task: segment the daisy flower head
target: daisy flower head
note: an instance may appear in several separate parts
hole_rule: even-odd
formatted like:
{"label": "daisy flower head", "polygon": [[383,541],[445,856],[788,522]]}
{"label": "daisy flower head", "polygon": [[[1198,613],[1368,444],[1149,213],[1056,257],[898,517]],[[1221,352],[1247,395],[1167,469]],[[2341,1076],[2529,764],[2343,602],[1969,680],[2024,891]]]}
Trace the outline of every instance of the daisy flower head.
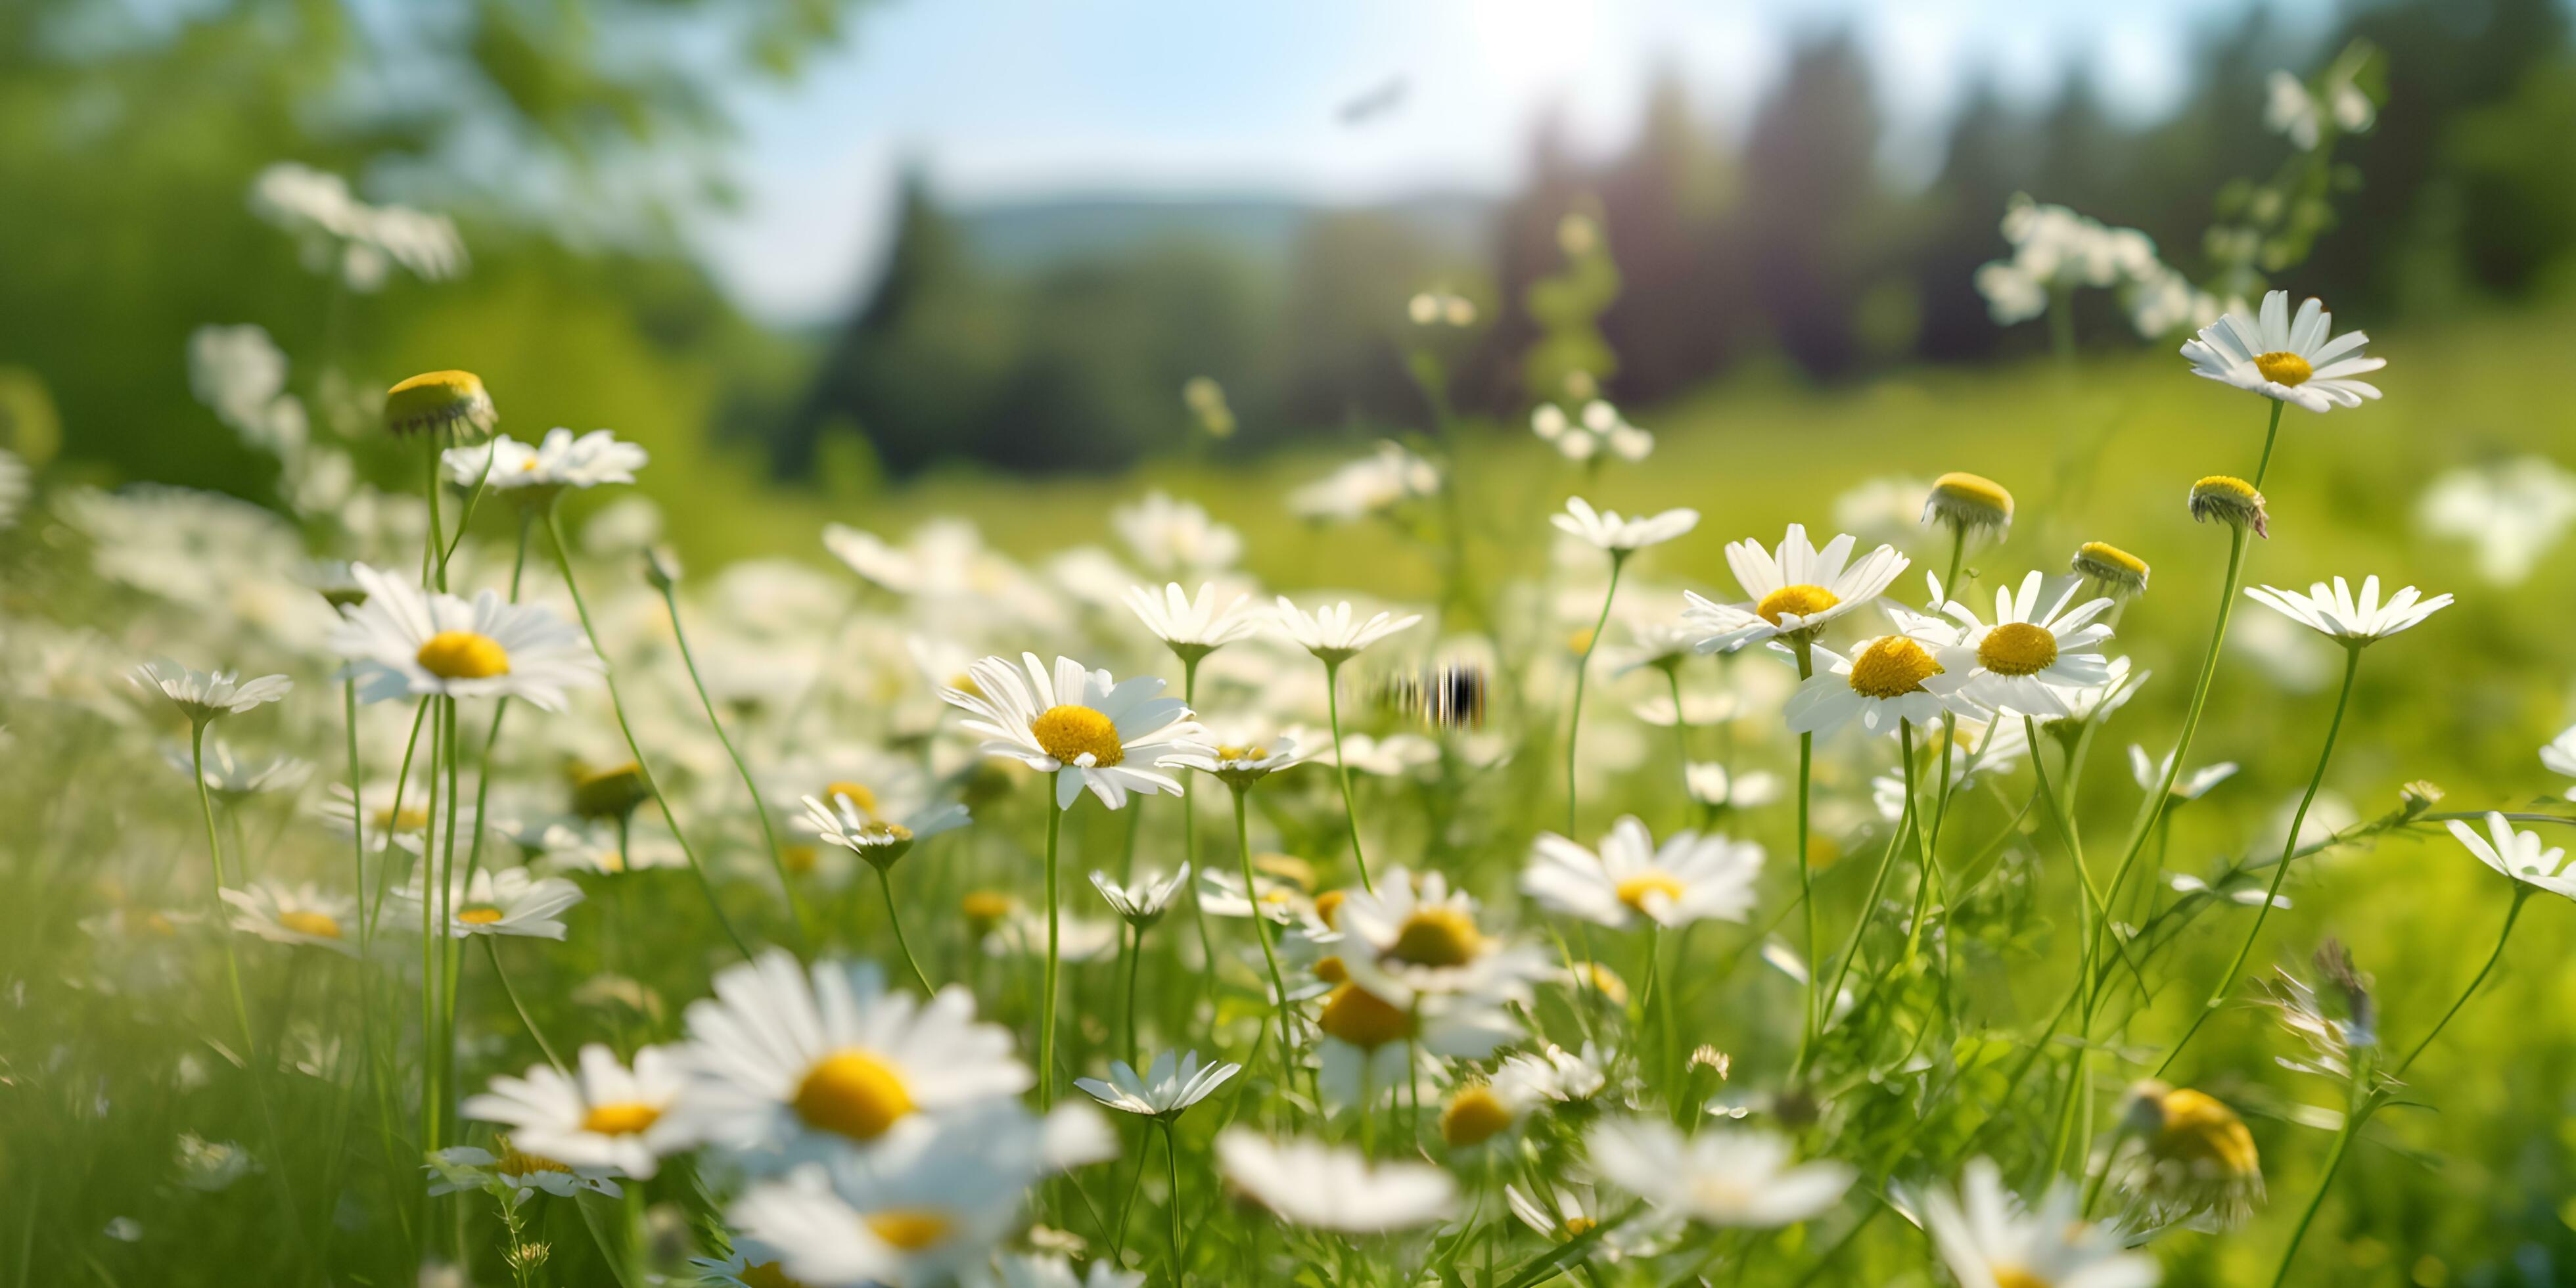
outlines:
{"label": "daisy flower head", "polygon": [[235,671],[200,672],[165,659],[136,666],[132,678],[140,689],[161,693],[199,728],[220,717],[245,713],[265,704],[282,700],[294,688],[291,680],[283,675],[263,676],[244,682]]}
{"label": "daisy flower head", "polygon": [[[494,935],[565,940],[567,931],[560,915],[584,899],[583,891],[571,881],[556,877],[539,877],[525,868],[508,868],[497,871],[486,868],[467,877],[459,876],[450,885],[442,905],[449,918],[446,933],[453,938]],[[406,885],[392,893],[406,908],[418,909],[423,899],[437,896],[425,893],[426,864]],[[418,925],[418,917],[405,917],[399,924]]]}
{"label": "daisy flower head", "polygon": [[605,667],[582,631],[541,606],[508,603],[488,589],[470,601],[442,592],[428,592],[373,567],[358,565],[351,571],[367,592],[366,602],[346,610],[328,645],[356,666],[362,701],[434,694],[454,698],[509,697],[554,713],[564,709],[567,690],[599,684]]}
{"label": "daisy flower head", "polygon": [[1237,918],[1251,917],[1257,909],[1267,920],[1289,926],[1317,914],[1316,905],[1296,883],[1256,873],[1254,889],[1248,894],[1240,876],[1211,868],[1200,875],[1199,903],[1204,911],[1212,915]]}
{"label": "daisy flower head", "polygon": [[2450,820],[2447,828],[2475,857],[2497,872],[2527,886],[2576,900],[2576,874],[2562,874],[2567,854],[2563,847],[2544,847],[2544,841],[2538,832],[2516,828],[2499,811],[2487,814],[2488,835],[2482,836],[2463,820]]}
{"label": "daisy flower head", "polygon": [[1007,1099],[918,1132],[903,1134],[866,1153],[839,1150],[751,1187],[729,1210],[730,1221],[759,1243],[776,1250],[784,1273],[814,1288],[858,1288],[862,1285],[948,1284],[983,1262],[1012,1227],[1028,1185],[1048,1171],[1048,1127]]}
{"label": "daisy flower head", "polygon": [[1779,776],[1765,771],[1734,774],[1724,764],[1715,762],[1693,762],[1685,765],[1685,786],[1694,801],[1706,807],[1743,809],[1757,807],[1779,799],[1782,793],[1782,781]]}
{"label": "daisy flower head", "polygon": [[1548,972],[1546,954],[1484,933],[1476,921],[1477,902],[1435,870],[1416,876],[1400,868],[1382,876],[1374,890],[1344,890],[1329,923],[1345,937],[1345,964],[1354,979],[1376,995],[1398,1006],[1410,1005],[1425,995],[1476,995],[1511,1001],[1527,1001],[1530,983]]}
{"label": "daisy flower head", "polygon": [[972,819],[964,806],[952,803],[926,805],[899,822],[882,819],[845,792],[835,792],[829,805],[811,795],[803,797],[806,824],[821,842],[848,850],[882,871],[903,857],[922,839],[966,826]]}
{"label": "daisy flower head", "polygon": [[1777,549],[1767,550],[1751,539],[1730,544],[1725,550],[1728,562],[1748,600],[1741,604],[1720,604],[1688,591],[1684,620],[1702,632],[1697,648],[1704,653],[1725,651],[1783,636],[1813,636],[1833,620],[1880,597],[1909,561],[1885,544],[1854,561],[1855,538],[1840,534],[1819,551],[1809,540],[1803,525],[1791,524]]}
{"label": "daisy flower head", "polygon": [[1198,661],[1221,646],[1249,637],[1259,626],[1259,619],[1246,605],[1248,596],[1238,591],[1220,605],[1215,585],[1202,582],[1194,598],[1177,583],[1167,583],[1160,593],[1143,586],[1130,587],[1126,595],[1128,604],[1148,630],[1161,640],[1184,662]]}
{"label": "daisy flower head", "polygon": [[1140,931],[1156,924],[1170,907],[1177,893],[1187,887],[1192,867],[1186,862],[1168,877],[1152,873],[1124,887],[1103,871],[1095,870],[1089,875],[1092,884],[1120,917]]}
{"label": "daisy flower head", "polygon": [[2194,1223],[2228,1228],[2243,1222],[2262,1199],[2264,1188],[2255,1139],[2238,1115],[2224,1103],[2200,1091],[2148,1079],[2131,1088],[2123,1129],[2130,1141],[2116,1165],[2123,1185],[2142,1201],[2149,1219],[2161,1224]]}
{"label": "daisy flower head", "polygon": [[428,431],[461,440],[488,434],[497,422],[497,410],[481,379],[471,371],[447,370],[418,374],[392,386],[385,396],[383,415],[387,430],[402,437]]}
{"label": "daisy flower head", "polygon": [[2151,570],[2145,561],[2123,549],[2105,542],[2087,541],[2080,546],[2070,560],[2070,571],[2102,594],[2117,599],[2133,598],[2145,594]]}
{"label": "daisy flower head", "polygon": [[1186,750],[1198,727],[1181,700],[1158,696],[1166,685],[1160,678],[1138,677],[1118,683],[1107,670],[1088,670],[1069,658],[1058,657],[1051,671],[1034,653],[1024,653],[1021,669],[998,657],[986,657],[969,667],[972,688],[944,689],[942,699],[971,714],[961,727],[986,736],[984,754],[1015,759],[1038,771],[1055,774],[1055,807],[1067,810],[1086,788],[1109,809],[1122,808],[1128,794],[1179,793],[1179,783],[1158,766]]}
{"label": "daisy flower head", "polygon": [[1627,928],[1641,918],[1665,928],[1707,919],[1742,921],[1755,902],[1753,887],[1765,855],[1758,844],[1689,830],[1673,834],[1658,848],[1645,825],[1632,815],[1619,818],[1596,851],[1555,833],[1541,833],[1521,880],[1521,889],[1548,909],[1614,928]]}
{"label": "daisy flower head", "polygon": [[[2240,767],[2234,762],[2226,761],[2202,767],[2187,774],[2175,774],[2170,791],[2174,804],[2198,799],[2237,773]],[[2129,745],[2129,757],[2134,780],[2143,791],[2153,792],[2166,781],[2166,774],[2173,771],[2173,758],[2170,752],[2160,761],[2152,759],[2143,746],[2134,743]]]}
{"label": "daisy flower head", "polygon": [[2078,1193],[2064,1183],[2054,1184],[2036,1208],[2026,1209],[2003,1185],[1999,1167],[1983,1156],[1966,1165],[1956,1197],[1939,1188],[1924,1196],[1923,1215],[1938,1251],[1961,1288],[2152,1288],[2161,1274],[2154,1259],[2127,1251],[2110,1231],[2080,1220]]}
{"label": "daisy flower head", "polygon": [[[2544,767],[2553,773],[2567,777],[2576,778],[2576,726],[2570,726],[2537,753]],[[2576,787],[2569,787],[2564,795],[2567,799],[2576,800]]]}
{"label": "daisy flower head", "polygon": [[1141,1078],[1125,1061],[1112,1061],[1109,1080],[1077,1078],[1074,1085],[1107,1108],[1151,1118],[1171,1118],[1206,1098],[1241,1070],[1236,1063],[1201,1063],[1196,1050],[1182,1054],[1167,1050],[1157,1055]]}
{"label": "daisy flower head", "polygon": [[1396,1161],[1373,1166],[1361,1153],[1306,1140],[1270,1141],[1247,1127],[1232,1127],[1219,1134],[1214,1146],[1220,1171],[1232,1186],[1281,1219],[1293,1225],[1348,1234],[1371,1234],[1416,1227],[1443,1219],[1455,1208],[1456,1183],[1446,1171],[1424,1164]]}
{"label": "daisy flower head", "polygon": [[1320,481],[1292,490],[1286,501],[1293,515],[1310,520],[1347,522],[1390,511],[1409,500],[1437,495],[1443,483],[1439,467],[1394,442],[1380,442],[1372,455],[1348,462]]}
{"label": "daisy flower head", "polygon": [[[202,781],[217,797],[236,801],[270,791],[294,791],[306,782],[313,768],[310,762],[282,754],[256,759],[242,757],[220,739],[208,739],[203,749]],[[193,749],[175,743],[165,748],[164,761],[184,776],[200,777]]]}
{"label": "daisy flower head", "polygon": [[2360,331],[2330,337],[2331,316],[2317,298],[2307,299],[2292,317],[2287,290],[2267,291],[2256,314],[2234,311],[2205,327],[2181,347],[2181,355],[2192,362],[2194,374],[2321,414],[2333,407],[2358,407],[2363,400],[2382,397],[2379,389],[2356,378],[2385,366],[2385,359],[2362,355],[2368,337]]}
{"label": "daisy flower head", "polygon": [[464,1116],[504,1125],[519,1148],[577,1167],[608,1169],[626,1178],[649,1179],[656,1173],[659,1158],[694,1144],[669,1112],[685,1086],[685,1073],[676,1050],[652,1046],[638,1050],[631,1069],[607,1046],[593,1043],[581,1049],[573,1072],[560,1071],[548,1063],[531,1067],[524,1077],[496,1076],[487,1091],[463,1101]]}
{"label": "daisy flower head", "polygon": [[2105,597],[2074,605],[2077,585],[2070,580],[2051,593],[2042,574],[2034,569],[2017,589],[1998,587],[1994,620],[1985,623],[1963,604],[1953,601],[1943,608],[1963,629],[1957,643],[1938,649],[1938,662],[1957,681],[1957,695],[1982,706],[2036,718],[2059,718],[2069,713],[2067,690],[2100,684],[2110,678],[2110,667],[2099,647],[2112,634],[2109,627],[2094,620],[2112,605]]}
{"label": "daisy flower head", "polygon": [[2187,496],[2187,509],[2195,522],[2219,521],[2234,527],[2250,528],[2257,537],[2268,539],[2268,514],[2266,498],[2250,483],[2234,476],[2214,475],[2197,480]]}
{"label": "daisy flower head", "polygon": [[[1588,1182],[1555,1179],[1553,1209],[1515,1186],[1506,1185],[1504,1192],[1508,1207],[1523,1224],[1550,1242],[1560,1243],[1588,1234],[1616,1212],[1615,1204],[1606,1209],[1595,1187]],[[1611,1263],[1629,1258],[1658,1255],[1669,1248],[1681,1222],[1662,1213],[1644,1212],[1610,1228],[1595,1244],[1591,1256]]]}
{"label": "daisy flower head", "polygon": [[1771,1229],[1810,1219],[1833,1207],[1856,1177],[1854,1169],[1837,1162],[1791,1163],[1791,1141],[1773,1133],[1739,1129],[1709,1129],[1688,1138],[1667,1122],[1634,1118],[1601,1122],[1586,1135],[1592,1163],[1604,1178],[1640,1197],[1657,1210],[1713,1226]]}
{"label": "daisy flower head", "polygon": [[1695,528],[1700,516],[1695,509],[1675,508],[1652,515],[1623,516],[1616,510],[1597,510],[1582,497],[1572,497],[1567,500],[1565,513],[1550,517],[1553,526],[1619,558],[1682,536]]}
{"label": "daisy flower head", "polygon": [[998,1026],[975,1022],[972,994],[953,985],[925,1001],[885,990],[882,973],[871,963],[816,962],[808,971],[784,950],[771,950],[756,961],[729,968],[715,977],[713,998],[693,1002],[686,1011],[692,1082],[674,1108],[695,1137],[774,1161],[792,1162],[852,1146],[866,1147],[896,1139],[939,1119],[1019,1094],[1033,1084],[1029,1069],[1014,1056],[1011,1036]]}
{"label": "daisy flower head", "polygon": [[567,428],[553,428],[538,444],[525,444],[506,435],[497,436],[487,445],[450,448],[441,456],[449,481],[466,490],[479,486],[534,505],[543,505],[568,490],[580,490],[607,484],[631,484],[650,456],[644,447],[619,440],[613,431],[601,429],[577,436]]}
{"label": "daisy flower head", "polygon": [[1855,721],[1872,734],[1893,732],[1902,721],[1925,729],[1943,712],[1975,711],[1975,704],[1961,693],[1968,676],[1950,673],[1923,642],[1906,634],[1892,634],[1868,641],[1847,657],[1820,644],[1809,644],[1812,674],[1802,682],[1783,708],[1788,729],[1801,734],[1832,735]]}
{"label": "daisy flower head", "polygon": [[1454,1150],[1471,1149],[1498,1138],[1519,1126],[1536,1102],[1527,1095],[1527,1085],[1474,1079],[1456,1088],[1442,1105],[1436,1124],[1443,1144]]}
{"label": "daisy flower head", "polygon": [[1277,599],[1275,622],[1288,638],[1330,666],[1338,666],[1369,647],[1422,621],[1421,614],[1396,615],[1382,610],[1362,621],[1348,601],[1322,606],[1310,615],[1284,596]]}
{"label": "daisy flower head", "polygon": [[1976,474],[1955,471],[1941,475],[1928,492],[1921,516],[1922,524],[1945,526],[1962,535],[1990,533],[1999,541],[2007,534],[2015,511],[2012,494],[1999,483]]}
{"label": "daisy flower head", "polygon": [[1234,790],[1243,790],[1271,774],[1300,763],[1306,758],[1293,735],[1282,733],[1264,743],[1247,745],[1221,744],[1190,744],[1174,755],[1169,763],[1212,773]]}
{"label": "daisy flower head", "polygon": [[356,956],[356,945],[347,937],[349,928],[356,924],[358,907],[354,898],[326,895],[310,882],[291,887],[264,880],[242,889],[221,889],[221,898],[233,908],[232,929],[276,943],[324,948],[348,956]]}
{"label": "daisy flower head", "polygon": [[2334,577],[2331,588],[2324,582],[2313,583],[2306,595],[2272,586],[2248,587],[2246,593],[2257,601],[2349,648],[2360,648],[2413,627],[2453,601],[2448,593],[2425,598],[2414,586],[2403,587],[2381,601],[2379,580],[2374,574],[2364,579],[2358,600],[2343,577]]}
{"label": "daisy flower head", "polygon": [[1144,567],[1156,573],[1211,572],[1233,566],[1241,557],[1245,541],[1235,528],[1213,520],[1208,511],[1195,501],[1177,500],[1157,489],[1134,504],[1112,509],[1110,523]]}
{"label": "daisy flower head", "polygon": [[1604,1067],[1607,1061],[1592,1043],[1587,1042],[1579,1053],[1569,1052],[1554,1043],[1547,1043],[1537,1054],[1515,1053],[1504,1058],[1490,1082],[1504,1094],[1531,1103],[1545,1102],[1572,1103],[1588,1101],[1608,1085]]}

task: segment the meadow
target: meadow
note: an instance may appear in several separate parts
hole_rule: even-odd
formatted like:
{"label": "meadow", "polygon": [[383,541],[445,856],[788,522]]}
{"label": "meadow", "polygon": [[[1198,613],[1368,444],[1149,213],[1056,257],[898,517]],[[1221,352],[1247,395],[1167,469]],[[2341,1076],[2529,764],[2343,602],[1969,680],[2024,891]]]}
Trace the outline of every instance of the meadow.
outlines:
{"label": "meadow", "polygon": [[[1991,372],[1910,371],[1837,392],[1754,374],[1634,417],[1652,453],[1576,460],[1521,425],[1460,418],[1234,467],[1173,462],[1114,477],[1038,482],[939,476],[846,514],[789,493],[710,505],[736,483],[671,475],[635,447],[517,424],[509,385],[433,372],[294,446],[391,433],[444,483],[350,490],[296,517],[182,489],[93,490],[34,471],[6,536],[9,761],[0,928],[0,1262],[19,1284],[1591,1283],[2141,1284],[2555,1282],[2570,1257],[2563,886],[2554,884],[2567,784],[2539,755],[2569,716],[2563,553],[2503,573],[2419,521],[2433,479],[2543,473],[2572,413],[2531,393],[2572,326],[2550,309],[2371,330],[2385,398],[2316,415],[2205,379],[2167,346],[2087,350]],[[2240,590],[2370,575],[2457,602],[2349,651]],[[1796,525],[1908,565],[1825,606],[1745,574]],[[2510,879],[2445,826],[2513,810],[2540,866]],[[1983,645],[2035,607],[2061,627],[2037,671]],[[1803,748],[1787,717],[1829,697],[1884,706]],[[2262,533],[2245,498],[2209,476],[2260,478]]]}

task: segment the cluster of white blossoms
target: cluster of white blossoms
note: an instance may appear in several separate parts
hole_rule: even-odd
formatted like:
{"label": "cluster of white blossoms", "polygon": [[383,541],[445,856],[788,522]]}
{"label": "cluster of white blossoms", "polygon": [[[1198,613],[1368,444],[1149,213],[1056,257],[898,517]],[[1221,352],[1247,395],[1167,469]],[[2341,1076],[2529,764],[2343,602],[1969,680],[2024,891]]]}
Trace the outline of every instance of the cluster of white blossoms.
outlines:
{"label": "cluster of white blossoms", "polygon": [[253,184],[250,205],[255,214],[299,239],[308,269],[337,275],[349,289],[368,293],[380,288],[396,265],[425,280],[435,281],[457,276],[467,264],[467,252],[451,218],[398,205],[375,205],[358,199],[342,176],[283,161],[262,171]]}
{"label": "cluster of white blossoms", "polygon": [[2123,294],[2133,327],[2141,337],[2154,338],[2184,327],[2202,325],[2220,314],[2225,305],[2159,259],[2153,240],[2137,229],[2109,226],[2063,206],[2038,202],[2017,193],[2003,218],[2002,233],[2013,251],[2010,258],[1983,264],[1973,278],[1997,325],[2010,326],[2036,318],[2058,306],[2052,300],[2080,288],[2115,290]]}

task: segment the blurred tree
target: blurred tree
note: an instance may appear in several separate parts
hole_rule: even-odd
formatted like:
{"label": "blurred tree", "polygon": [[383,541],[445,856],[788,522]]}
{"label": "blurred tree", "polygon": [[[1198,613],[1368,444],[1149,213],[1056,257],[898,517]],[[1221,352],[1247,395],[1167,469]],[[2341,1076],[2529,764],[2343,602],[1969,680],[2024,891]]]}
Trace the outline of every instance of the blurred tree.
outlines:
{"label": "blurred tree", "polygon": [[1761,195],[1747,214],[1753,291],[1774,338],[1801,366],[1823,375],[1840,374],[1856,361],[1852,313],[1877,258],[1858,236],[1883,192],[1873,164],[1880,131],[1869,69],[1849,34],[1836,34],[1796,49],[1781,83],[1756,112],[1744,160],[1748,190]]}

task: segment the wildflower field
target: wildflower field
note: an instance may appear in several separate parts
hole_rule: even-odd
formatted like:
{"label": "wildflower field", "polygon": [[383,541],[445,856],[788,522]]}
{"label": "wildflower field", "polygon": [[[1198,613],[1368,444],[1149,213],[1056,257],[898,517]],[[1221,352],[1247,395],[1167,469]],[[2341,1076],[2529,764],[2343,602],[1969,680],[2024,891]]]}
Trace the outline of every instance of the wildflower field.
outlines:
{"label": "wildflower field", "polygon": [[[1751,375],[1650,409],[1611,406],[1597,330],[1618,250],[1583,212],[1565,216],[1524,406],[1458,413],[1452,368],[1492,308],[1426,280],[1391,331],[1419,416],[1251,464],[1195,456],[1084,479],[933,478],[852,510],[681,475],[617,429],[522,424],[510,378],[442,366],[383,380],[245,327],[207,326],[184,355],[197,399],[278,470],[273,498],[65,477],[23,433],[0,458],[0,809],[0,1282],[17,1285],[1445,1285],[2531,1285],[2576,1279],[2576,997],[2558,960],[2576,897],[2566,533],[2576,485],[2557,464],[2576,414],[2541,392],[2576,322],[2558,306],[2422,323],[2336,314],[2298,287],[2333,149],[2376,111],[2347,57],[2274,97],[2292,159],[2213,229],[2216,267],[2185,277],[2139,235],[2024,199],[1999,212],[2002,256],[1975,275],[1997,321],[2052,329],[2049,357],[1975,372],[1912,369],[1831,391]],[[455,226],[285,164],[262,173],[250,203],[337,291],[465,271]],[[1202,436],[1234,432],[1222,387],[1178,391]],[[2119,344],[2076,335],[2076,299],[2112,304]]]}

